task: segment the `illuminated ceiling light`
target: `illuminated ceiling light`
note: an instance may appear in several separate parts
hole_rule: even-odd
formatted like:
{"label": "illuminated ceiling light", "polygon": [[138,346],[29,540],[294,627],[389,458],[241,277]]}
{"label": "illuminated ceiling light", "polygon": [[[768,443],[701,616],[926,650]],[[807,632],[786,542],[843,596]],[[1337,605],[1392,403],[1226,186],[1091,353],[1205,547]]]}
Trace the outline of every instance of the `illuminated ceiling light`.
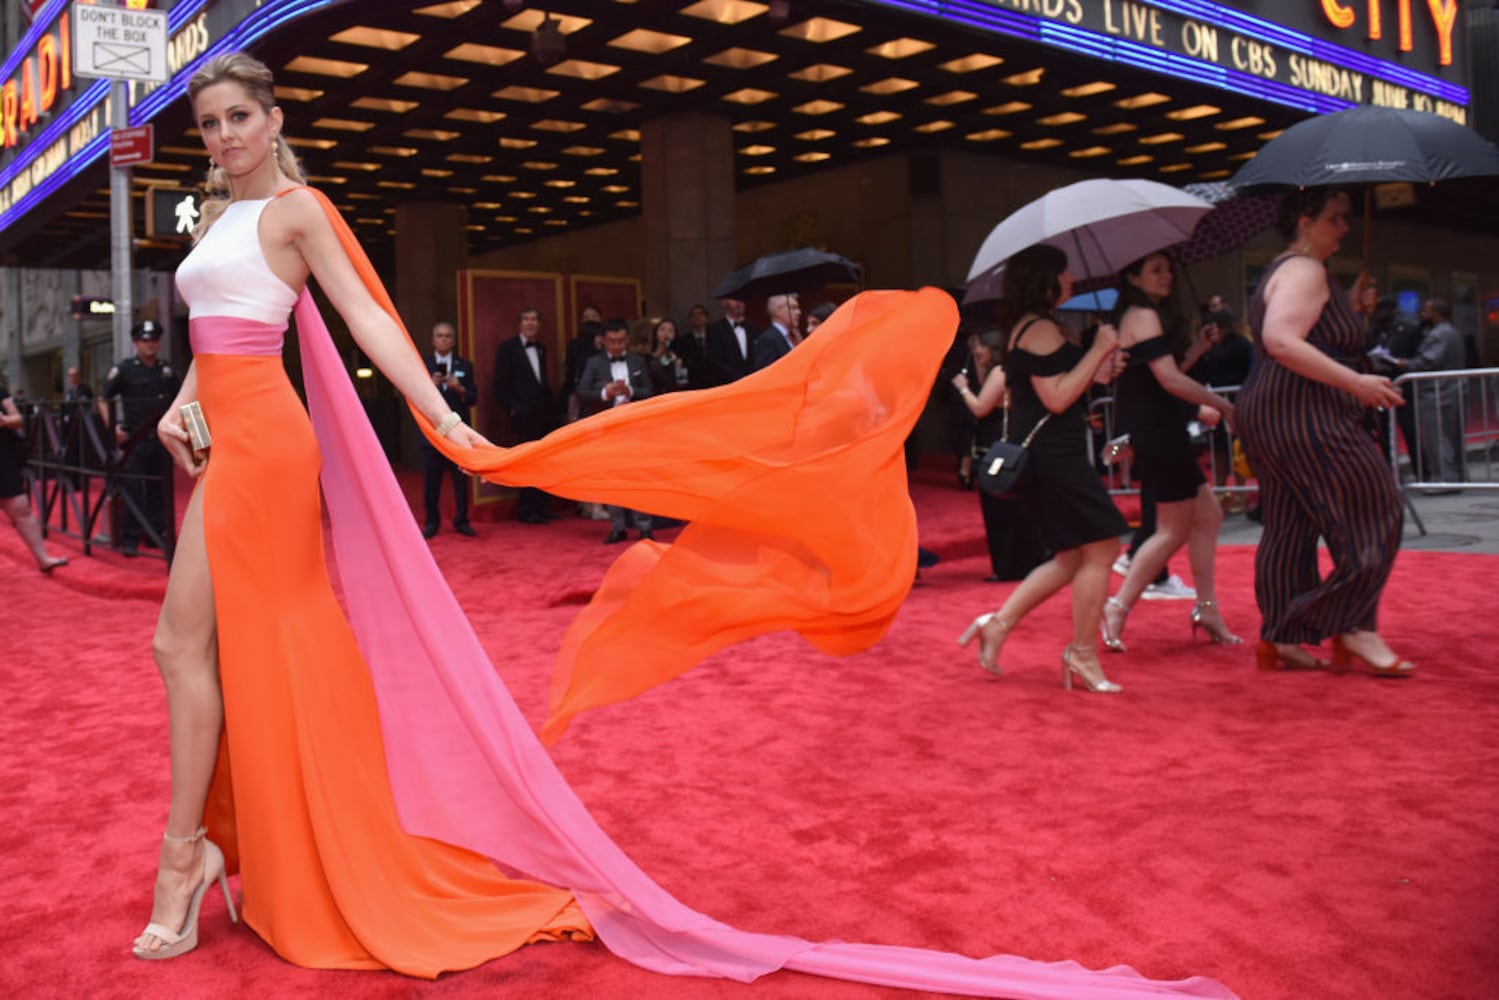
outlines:
{"label": "illuminated ceiling light", "polygon": [[1013,114],[1030,110],[1034,107],[1031,103],[1019,101],[1011,101],[1002,104],[983,109],[983,114],[996,116]]}
{"label": "illuminated ceiling light", "polygon": [[529,235],[534,233],[534,229],[527,227],[516,227],[513,231],[517,234]]}
{"label": "illuminated ceiling light", "polygon": [[1162,166],[1158,169],[1162,173],[1174,173],[1193,169],[1193,164],[1186,162],[1181,162]]}
{"label": "illuminated ceiling light", "polygon": [[326,91],[320,90],[276,85],[274,89],[274,94],[278,101],[287,101],[310,102],[323,96]]}
{"label": "illuminated ceiling light", "polygon": [[639,143],[641,135],[639,129],[630,128],[618,130],[609,134],[609,138],[624,142]]}
{"label": "illuminated ceiling light", "polygon": [[879,44],[866,50],[868,54],[891,60],[901,59],[920,54],[935,48],[933,43],[928,42],[908,37],[903,37]]}
{"label": "illuminated ceiling light", "polygon": [[452,193],[468,196],[473,195],[477,193],[477,189],[472,187],[450,186],[446,190]]}
{"label": "illuminated ceiling light", "polygon": [[796,25],[781,29],[779,34],[785,37],[799,39],[809,42],[820,44],[839,39],[855,33],[861,30],[860,26],[823,17],[814,17]]}
{"label": "illuminated ceiling light", "polygon": [[377,182],[377,187],[388,189],[407,190],[411,190],[415,188],[416,184],[412,182],[382,180]]}
{"label": "illuminated ceiling light", "polygon": [[1117,165],[1124,166],[1137,166],[1153,162],[1154,157],[1148,155],[1141,154],[1123,158],[1116,161]]}
{"label": "illuminated ceiling light", "polygon": [[494,158],[488,155],[470,154],[458,153],[460,154],[450,154],[445,157],[445,161],[472,165],[482,165],[491,162]]}
{"label": "illuminated ceiling light", "polygon": [[[737,123],[732,126],[733,131],[745,133],[757,133],[770,130],[777,126],[774,122],[763,120],[750,120]],[[199,155],[198,152],[192,155]]]}
{"label": "illuminated ceiling light", "polygon": [[384,98],[362,97],[352,102],[351,106],[361,109],[383,111],[400,114],[406,113],[419,106],[419,102]]}
{"label": "illuminated ceiling light", "polygon": [[334,184],[339,185],[346,184],[348,179],[346,177],[326,175],[308,175],[307,181],[321,184]]}
{"label": "illuminated ceiling light", "polygon": [[395,156],[405,158],[417,155],[419,151],[416,147],[394,146],[374,146],[369,149],[370,153],[380,155]]}
{"label": "illuminated ceiling light", "polygon": [[798,162],[808,163],[825,161],[831,157],[831,154],[824,151],[811,151],[796,155],[792,158]]}
{"label": "illuminated ceiling light", "polygon": [[777,151],[775,146],[760,144],[754,144],[739,148],[738,152],[743,155],[755,157],[768,155]]}
{"label": "illuminated ceiling light", "polygon": [[939,68],[958,74],[968,73],[993,67],[1003,62],[1002,58],[980,53],[969,55],[940,64]]}
{"label": "illuminated ceiling light", "polygon": [[1232,131],[1250,127],[1254,127],[1265,124],[1265,120],[1255,116],[1247,116],[1213,124],[1215,129],[1221,131]]}
{"label": "illuminated ceiling light", "polygon": [[836,64],[826,63],[817,63],[786,74],[790,78],[800,80],[805,82],[820,83],[840,78],[854,72],[850,68]]}
{"label": "illuminated ceiling light", "polygon": [[1084,159],[1107,155],[1111,152],[1111,148],[1099,145],[1095,145],[1070,151],[1067,155],[1071,158],[1080,159]]}
{"label": "illuminated ceiling light", "polygon": [[886,137],[872,136],[857,140],[852,144],[858,148],[875,148],[887,145],[892,141]]}
{"label": "illuminated ceiling light", "polygon": [[346,79],[359,75],[369,68],[367,64],[347,61],[304,56],[298,56],[283,66],[283,71],[297,72]]}
{"label": "illuminated ceiling light", "polygon": [[662,74],[640,83],[639,87],[671,93],[683,93],[697,88],[704,85],[706,81],[700,79],[670,74]]}
{"label": "illuminated ceiling light", "polygon": [[532,148],[538,144],[536,140],[511,137],[502,137],[498,139],[499,145],[503,148],[517,150],[524,150]]}
{"label": "illuminated ceiling light", "polygon": [[564,227],[569,225],[569,220],[562,218],[551,218],[545,220],[545,225],[555,227]]}
{"label": "illuminated ceiling light", "polygon": [[627,156],[627,162],[638,163],[642,161],[642,154],[637,152]]}
{"label": "illuminated ceiling light", "polygon": [[537,130],[564,133],[569,133],[582,130],[586,127],[584,123],[567,120],[553,119],[544,119],[531,123],[530,128]]}
{"label": "illuminated ceiling light", "polygon": [[423,139],[431,141],[447,142],[459,137],[462,133],[454,131],[427,129],[412,129],[401,132],[404,137],[412,139]]}
{"label": "illuminated ceiling light", "polygon": [[1284,129],[1279,129],[1257,134],[1257,138],[1267,142],[1279,137],[1284,131]]}
{"label": "illuminated ceiling light", "polygon": [[454,171],[449,169],[429,168],[424,168],[420,171],[422,176],[437,179],[447,178],[453,176]]}
{"label": "illuminated ceiling light", "polygon": [[834,131],[826,129],[813,129],[798,133],[794,136],[799,140],[806,141],[819,141],[837,135]]}
{"label": "illuminated ceiling light", "polygon": [[389,51],[399,51],[420,40],[422,35],[388,29],[380,29],[363,26],[355,26],[329,36],[330,41]]}
{"label": "illuminated ceiling light", "polygon": [[978,94],[964,90],[954,90],[944,93],[925,98],[924,103],[935,106],[950,106],[970,101],[977,98]]}
{"label": "illuminated ceiling light", "polygon": [[1184,151],[1189,154],[1200,154],[1220,151],[1227,148],[1226,144],[1222,142],[1208,142],[1186,147]]}
{"label": "illuminated ceiling light", "polygon": [[1136,96],[1113,101],[1114,106],[1127,110],[1136,110],[1157,105],[1172,100],[1168,96],[1155,92],[1147,92]]}
{"label": "illuminated ceiling light", "polygon": [[474,202],[473,207],[477,209],[489,211],[499,210],[502,206],[500,202]]}
{"label": "illuminated ceiling light", "polygon": [[1002,82],[1014,87],[1032,86],[1041,83],[1045,73],[1045,67],[1037,67],[1037,68],[1002,78]]}
{"label": "illuminated ceiling light", "polygon": [[551,161],[523,161],[521,164],[522,168],[537,171],[549,171],[557,169],[558,164]]}
{"label": "illuminated ceiling light", "polygon": [[382,165],[374,162],[356,161],[336,161],[332,164],[336,169],[362,171],[365,172],[374,172],[382,169]]}
{"label": "illuminated ceiling light", "polygon": [[816,99],[791,108],[794,112],[806,115],[821,115],[840,110],[845,106],[841,103],[822,99]]}
{"label": "illuminated ceiling light", "polygon": [[523,50],[475,43],[465,43],[454,47],[443,54],[445,58],[496,67],[503,66],[523,58],[526,54]]}
{"label": "illuminated ceiling light", "polygon": [[584,195],[570,195],[564,197],[563,202],[571,204],[586,204],[591,200],[590,196]]}
{"label": "illuminated ceiling light", "polygon": [[1096,81],[1060,90],[1062,96],[1073,98],[1081,98],[1111,91],[1117,89],[1117,85],[1106,81]]}
{"label": "illuminated ceiling light", "polygon": [[598,80],[609,76],[619,71],[620,67],[615,65],[576,59],[568,59],[548,68],[547,72],[551,74],[586,80]]}
{"label": "illuminated ceiling light", "polygon": [[485,231],[486,227],[481,224],[469,224],[465,227],[467,231],[476,231],[480,232]]}
{"label": "illuminated ceiling light", "polygon": [[1246,161],[1252,159],[1257,155],[1257,151],[1248,151],[1229,155],[1227,159],[1231,161]]}
{"label": "illuminated ceiling light", "polygon": [[[315,148],[321,150],[328,150],[338,145],[336,140],[284,136],[286,142],[292,146],[297,147]],[[198,150],[193,155],[202,155],[202,151]]]}
{"label": "illuminated ceiling light", "polygon": [[651,54],[661,54],[688,44],[694,40],[690,37],[645,29],[635,29],[606,42],[607,46]]}
{"label": "illuminated ceiling light", "polygon": [[885,110],[873,112],[858,117],[856,121],[861,124],[870,125],[876,125],[885,124],[899,119],[903,116],[898,113]]}
{"label": "illuminated ceiling light", "polygon": [[989,129],[970,133],[965,136],[965,140],[976,142],[985,142],[994,141],[1011,137],[1014,133],[1002,129],[993,128]]}
{"label": "illuminated ceiling light", "polygon": [[766,175],[776,173],[776,167],[769,165],[756,165],[745,168],[743,173],[751,175]]}
{"label": "illuminated ceiling light", "polygon": [[1036,119],[1038,124],[1049,127],[1054,127],[1072,124],[1086,119],[1085,115],[1075,112],[1063,112]]}
{"label": "illuminated ceiling light", "polygon": [[1093,128],[1091,132],[1096,135],[1113,135],[1126,133],[1136,131],[1139,127],[1131,123],[1123,122],[1119,122]]}
{"label": "illuminated ceiling light", "polygon": [[739,47],[732,47],[704,58],[702,62],[740,70],[754,68],[776,60],[780,57],[774,53]]}
{"label": "illuminated ceiling light", "polygon": [[755,88],[743,88],[724,95],[721,100],[744,105],[751,105],[760,103],[777,98],[777,93]]}
{"label": "illuminated ceiling light", "polygon": [[581,105],[580,108],[587,111],[618,114],[633,111],[639,107],[639,103],[609,98],[597,98]]}
{"label": "illuminated ceiling light", "polygon": [[1202,104],[1174,110],[1166,113],[1167,118],[1176,121],[1187,121],[1207,117],[1221,113],[1221,108],[1206,104]]}
{"label": "illuminated ceiling light", "polygon": [[526,191],[512,191],[509,196],[513,198],[527,200],[533,199],[537,196],[534,192]]}
{"label": "illuminated ceiling light", "polygon": [[189,165],[163,162],[141,162],[133,165],[136,169],[158,170],[162,170],[174,172],[188,172],[195,169]]}
{"label": "illuminated ceiling light", "polygon": [[556,178],[546,181],[544,186],[560,189],[566,189],[576,186],[576,181],[569,179]]}
{"label": "illuminated ceiling light", "polygon": [[927,134],[933,134],[953,128],[955,123],[948,120],[935,120],[930,122],[925,123],[915,126],[915,131]]}
{"label": "illuminated ceiling light", "polygon": [[615,184],[601,187],[600,190],[605,193],[616,194],[628,192],[629,188],[626,186]]}
{"label": "illuminated ceiling light", "polygon": [[381,196],[364,192],[348,192],[347,197],[352,200],[375,201],[383,200]]}
{"label": "illuminated ceiling light", "polygon": [[488,174],[481,176],[480,180],[487,183],[509,183],[513,182],[517,179],[515,175],[495,174]]}
{"label": "illuminated ceiling light", "polygon": [[450,19],[456,19],[479,5],[482,0],[452,0],[452,2],[441,3],[414,9],[414,13],[426,16]]}
{"label": "illuminated ceiling light", "polygon": [[552,21],[563,35],[571,34],[593,23],[591,19],[569,15],[552,13],[537,9],[526,9],[500,23],[500,27],[522,32],[533,33],[546,20]]}
{"label": "illuminated ceiling light", "polygon": [[561,151],[565,155],[584,157],[589,157],[601,155],[607,151],[602,147],[574,145],[565,148]]}
{"label": "illuminated ceiling light", "polygon": [[312,122],[312,127],[332,130],[356,132],[361,133],[374,128],[374,123],[354,120],[331,118],[321,118]]}
{"label": "illuminated ceiling light", "polygon": [[467,78],[440,74],[417,72],[409,72],[395,78],[392,82],[398,85],[414,88],[442,91],[450,91],[465,85],[469,82]]}
{"label": "illuminated ceiling light", "polygon": [[746,0],[702,0],[682,9],[677,13],[726,25],[736,24],[765,13],[768,9],[765,4]]}
{"label": "illuminated ceiling light", "polygon": [[608,167],[592,167],[584,171],[585,174],[598,177],[616,176],[619,172],[618,168]]}
{"label": "illuminated ceiling light", "polygon": [[1184,135],[1176,132],[1164,132],[1142,137],[1137,140],[1142,144],[1151,145],[1156,145],[1178,141],[1184,139]]}
{"label": "illuminated ceiling light", "polygon": [[1033,151],[1043,150],[1062,145],[1062,140],[1055,138],[1043,138],[1021,143],[1020,146],[1023,149]]}
{"label": "illuminated ceiling light", "polygon": [[518,217],[514,216],[496,216],[494,221],[504,223],[514,223],[518,221]]}
{"label": "illuminated ceiling light", "polygon": [[640,202],[632,200],[619,200],[614,203],[616,207],[629,209],[638,208]]}
{"label": "illuminated ceiling light", "polygon": [[543,205],[536,205],[528,207],[527,211],[536,214],[548,214],[552,212],[551,207]]}
{"label": "illuminated ceiling light", "polygon": [[1199,178],[1205,180],[1214,180],[1228,177],[1232,175],[1233,171],[1226,169],[1217,169],[1199,173]]}
{"label": "illuminated ceiling light", "polygon": [[443,117],[448,119],[486,124],[491,124],[507,117],[505,113],[501,112],[478,109],[462,108],[455,108],[444,113]]}
{"label": "illuminated ceiling light", "polygon": [[889,77],[872,83],[863,85],[858,88],[861,92],[883,96],[904,92],[919,87],[919,83],[913,80],[897,77]]}
{"label": "illuminated ceiling light", "polygon": [[535,104],[544,102],[558,96],[560,91],[541,88],[527,87],[512,85],[496,91],[490,95],[495,98]]}

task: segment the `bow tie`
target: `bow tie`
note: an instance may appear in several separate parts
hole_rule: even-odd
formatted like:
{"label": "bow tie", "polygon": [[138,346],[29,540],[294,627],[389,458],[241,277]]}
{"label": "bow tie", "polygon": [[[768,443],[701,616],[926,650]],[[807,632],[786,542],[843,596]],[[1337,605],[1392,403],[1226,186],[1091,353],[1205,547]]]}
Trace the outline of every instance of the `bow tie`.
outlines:
{"label": "bow tie", "polygon": [[523,349],[529,350],[532,349],[539,349],[540,347],[539,343],[534,340],[523,339]]}

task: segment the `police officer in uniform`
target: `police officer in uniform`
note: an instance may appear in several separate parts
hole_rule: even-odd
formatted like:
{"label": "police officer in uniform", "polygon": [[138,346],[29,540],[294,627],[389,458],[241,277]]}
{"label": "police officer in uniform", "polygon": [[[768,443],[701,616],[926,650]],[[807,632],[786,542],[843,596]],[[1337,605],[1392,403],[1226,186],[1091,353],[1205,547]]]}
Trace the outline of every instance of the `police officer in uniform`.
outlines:
{"label": "police officer in uniform", "polygon": [[[102,387],[100,403],[102,420],[110,424],[110,407],[117,407],[114,423],[116,444],[121,447],[134,436],[140,439],[119,468],[127,475],[122,488],[133,498],[152,527],[164,538],[166,527],[165,494],[162,477],[171,473],[170,457],[157,438],[156,425],[177,393],[181,382],[171,365],[158,358],[164,328],[149,319],[133,327],[131,333],[136,356],[124,360],[110,370]],[[127,507],[122,518],[121,537],[123,554],[135,557],[141,544],[153,545],[137,516]]]}

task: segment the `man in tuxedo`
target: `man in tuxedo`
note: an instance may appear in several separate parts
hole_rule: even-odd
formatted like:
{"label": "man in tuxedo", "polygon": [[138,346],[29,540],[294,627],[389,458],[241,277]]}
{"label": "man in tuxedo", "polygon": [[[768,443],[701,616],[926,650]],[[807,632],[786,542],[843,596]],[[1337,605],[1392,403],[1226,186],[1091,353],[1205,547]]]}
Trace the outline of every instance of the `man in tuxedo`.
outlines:
{"label": "man in tuxedo", "polygon": [[[605,323],[603,329],[603,352],[590,357],[585,363],[578,385],[578,397],[584,412],[590,414],[648,397],[652,394],[652,382],[645,357],[628,352],[629,335],[628,326],[622,321],[612,320]],[[615,544],[626,540],[626,527],[632,514],[642,539],[652,539],[652,515],[636,512],[614,505],[607,505],[611,523],[611,529],[604,544]]]}
{"label": "man in tuxedo", "polygon": [[767,301],[767,311],[771,320],[771,326],[759,334],[754,343],[753,358],[753,368],[757,371],[766,367],[787,354],[800,340],[799,332],[800,309],[797,294],[772,295]]}
{"label": "man in tuxedo", "polygon": [[710,380],[707,356],[707,340],[709,324],[709,314],[704,306],[696,304],[689,309],[687,327],[676,339],[673,345],[676,353],[686,367],[688,374],[687,388],[692,389],[706,388],[716,383]]}
{"label": "man in tuxedo", "polygon": [[[518,314],[519,331],[516,336],[503,341],[496,350],[493,383],[493,397],[509,416],[511,428],[520,442],[539,439],[558,426],[558,404],[549,383],[546,350],[539,338],[541,323],[539,310],[527,305]],[[544,524],[552,519],[544,492],[534,487],[524,487],[520,490],[517,508],[518,520],[530,524]]]}
{"label": "man in tuxedo", "polygon": [[745,323],[745,304],[737,299],[725,298],[720,301],[723,317],[707,327],[705,341],[706,361],[704,379],[707,386],[728,384],[750,373],[753,333]]}
{"label": "man in tuxedo", "polygon": [[[429,372],[447,404],[465,423],[469,421],[470,409],[478,400],[472,361],[455,354],[456,332],[454,326],[445,320],[433,325],[431,337],[432,349],[426,360]],[[463,472],[423,437],[422,444],[424,455],[424,538],[431,538],[438,532],[440,521],[440,496],[444,478],[451,478],[455,499],[454,530],[463,536],[474,537],[476,533],[470,524],[468,516],[469,484]]]}

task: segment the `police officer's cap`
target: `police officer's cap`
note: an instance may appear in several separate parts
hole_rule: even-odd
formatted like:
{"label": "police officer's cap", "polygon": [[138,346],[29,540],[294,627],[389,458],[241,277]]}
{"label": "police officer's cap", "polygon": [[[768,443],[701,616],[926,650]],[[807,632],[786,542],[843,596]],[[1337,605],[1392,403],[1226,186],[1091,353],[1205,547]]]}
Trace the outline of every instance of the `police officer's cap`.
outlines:
{"label": "police officer's cap", "polygon": [[144,340],[159,341],[163,334],[163,329],[159,324],[153,321],[147,320],[134,326],[131,331],[131,340]]}

